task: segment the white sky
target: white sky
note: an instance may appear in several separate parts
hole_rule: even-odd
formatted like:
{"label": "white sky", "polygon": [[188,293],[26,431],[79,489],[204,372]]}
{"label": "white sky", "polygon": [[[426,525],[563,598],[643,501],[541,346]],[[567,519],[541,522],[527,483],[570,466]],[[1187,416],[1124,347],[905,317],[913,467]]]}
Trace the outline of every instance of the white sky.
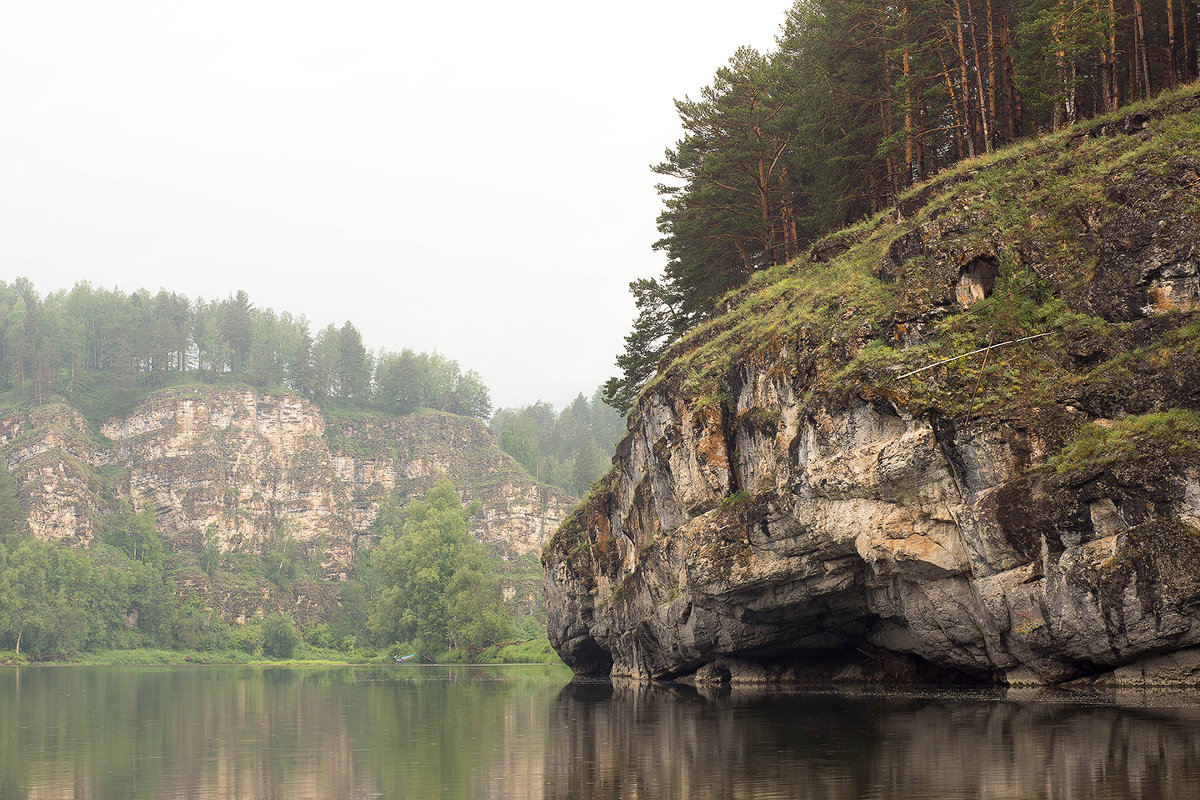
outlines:
{"label": "white sky", "polygon": [[481,373],[498,408],[547,400],[560,407],[581,391],[589,393],[610,375],[633,316],[628,281],[660,272],[665,258],[651,251],[659,205],[650,168],[681,135],[671,99],[697,93],[740,45],[771,48],[790,0],[612,0],[606,3],[521,0],[505,3],[290,2],[34,1],[0,6],[0,280],[28,276],[43,295],[85,280],[104,287],[166,289],[211,300],[244,288],[257,306],[308,316],[314,329],[351,320],[370,348],[436,350]]}

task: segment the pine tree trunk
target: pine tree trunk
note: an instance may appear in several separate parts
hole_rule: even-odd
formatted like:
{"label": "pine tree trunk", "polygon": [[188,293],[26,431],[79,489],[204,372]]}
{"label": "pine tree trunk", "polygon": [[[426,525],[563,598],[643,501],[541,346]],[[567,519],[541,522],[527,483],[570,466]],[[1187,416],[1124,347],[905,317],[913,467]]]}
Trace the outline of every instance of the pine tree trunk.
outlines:
{"label": "pine tree trunk", "polygon": [[[1055,75],[1059,88],[1063,90],[1063,97],[1061,102],[1055,102],[1053,106],[1052,119],[1052,130],[1056,131],[1061,129],[1064,125],[1068,116],[1069,100],[1067,96],[1067,74],[1066,53],[1063,44],[1063,39],[1067,22],[1065,16],[1058,18],[1051,28],[1051,37],[1054,49],[1055,65]],[[1060,11],[1063,9],[1063,0],[1058,0],[1057,5]]]}
{"label": "pine tree trunk", "polygon": [[[1114,110],[1111,103],[1112,91],[1112,73],[1110,61],[1110,51],[1108,47],[1102,47],[1099,52],[1100,64],[1100,94],[1105,112]],[[1097,20],[1103,20],[1103,12],[1100,0],[1095,0],[1094,4]],[[1111,20],[1109,26],[1111,31]]]}
{"label": "pine tree trunk", "polygon": [[1010,19],[1006,13],[1002,18],[1000,35],[1001,71],[1002,79],[1005,129],[1007,141],[1014,140],[1023,133],[1023,124],[1019,92],[1016,86],[1015,73],[1015,61],[1012,55],[1012,32]]}
{"label": "pine tree trunk", "polygon": [[993,0],[986,0],[986,23],[988,70],[988,111],[990,127],[993,136],[997,136],[996,75],[995,31],[994,26]]}
{"label": "pine tree trunk", "polygon": [[1065,101],[1066,122],[1069,126],[1077,121],[1078,117],[1077,80],[1077,63],[1074,59],[1070,59],[1067,73],[1069,77],[1069,82],[1066,88]]}
{"label": "pine tree trunk", "polygon": [[987,108],[985,102],[986,94],[983,82],[983,72],[980,68],[980,62],[977,31],[973,15],[973,10],[970,0],[967,0],[968,19],[971,29],[971,38],[975,69],[982,134],[985,152],[990,153],[992,149],[991,133],[989,125]]}
{"label": "pine tree trunk", "polygon": [[764,250],[768,253],[772,266],[779,263],[773,240],[773,225],[771,225],[767,177],[764,162],[760,156],[758,163],[758,188],[760,212],[763,228],[764,241],[763,239]]}
{"label": "pine tree trunk", "polygon": [[922,103],[920,110],[916,117],[921,126],[915,138],[916,157],[915,162],[918,182],[923,180],[930,172],[927,167],[926,154],[926,150],[924,146],[924,136],[923,131],[928,130],[928,112],[926,103]]}
{"label": "pine tree trunk", "polygon": [[1129,62],[1129,70],[1128,74],[1129,84],[1128,100],[1132,103],[1138,99],[1138,82],[1137,78],[1138,68],[1138,59],[1137,38],[1134,30],[1131,27],[1130,34],[1129,52],[1133,55]]}
{"label": "pine tree trunk", "polygon": [[1151,97],[1151,89],[1148,65],[1148,58],[1143,7],[1141,0],[1134,0],[1134,5],[1138,51],[1140,57],[1143,97],[1147,98]]}
{"label": "pine tree trunk", "polygon": [[1106,110],[1115,111],[1120,105],[1117,44],[1115,0],[1108,0],[1109,6],[1108,33],[1108,52],[1109,92],[1106,97]]}
{"label": "pine tree trunk", "polygon": [[976,153],[974,137],[974,128],[970,113],[969,90],[970,84],[966,59],[966,51],[963,36],[963,22],[959,0],[953,0],[953,6],[955,14],[956,34],[955,40],[960,67],[960,83],[964,98],[964,120],[966,124],[966,131],[969,157],[974,157]]}
{"label": "pine tree trunk", "polygon": [[1176,46],[1174,0],[1166,0],[1166,5],[1168,32],[1167,66],[1168,76],[1168,85],[1174,87],[1177,81],[1175,52]]}
{"label": "pine tree trunk", "polygon": [[[881,104],[881,113],[884,129],[884,138],[890,140],[894,132],[894,117],[891,74],[892,68],[890,61],[885,49],[883,53],[884,73]],[[893,198],[899,194],[899,178],[895,155],[889,149],[889,153],[886,160],[887,166],[889,189]]]}
{"label": "pine tree trunk", "polygon": [[753,273],[753,268],[751,259],[740,242],[733,242],[733,243],[743,264],[744,272],[745,275],[749,275]]}
{"label": "pine tree trunk", "polygon": [[[910,186],[913,182],[914,144],[914,124],[910,53],[907,45],[902,53],[902,74],[904,81],[904,142],[905,164],[904,186]],[[901,34],[907,42],[908,36],[907,32],[908,4],[902,7],[902,18],[904,22],[904,29]]]}
{"label": "pine tree trunk", "polygon": [[957,96],[950,76],[949,67],[939,53],[943,69],[943,73],[951,103],[951,108],[954,120],[954,130],[956,146],[956,160],[961,161],[966,157],[963,133],[963,124]]}
{"label": "pine tree trunk", "polygon": [[780,185],[784,187],[781,199],[781,225],[784,244],[784,261],[789,261],[798,254],[798,247],[793,204],[795,195],[787,188],[788,182],[787,167],[782,165],[780,175]]}
{"label": "pine tree trunk", "polygon": [[1181,0],[1180,9],[1180,22],[1182,45],[1182,57],[1183,63],[1182,67],[1185,81],[1190,81],[1194,75],[1193,70],[1193,62],[1191,54],[1191,38],[1189,35],[1189,27],[1188,0]]}

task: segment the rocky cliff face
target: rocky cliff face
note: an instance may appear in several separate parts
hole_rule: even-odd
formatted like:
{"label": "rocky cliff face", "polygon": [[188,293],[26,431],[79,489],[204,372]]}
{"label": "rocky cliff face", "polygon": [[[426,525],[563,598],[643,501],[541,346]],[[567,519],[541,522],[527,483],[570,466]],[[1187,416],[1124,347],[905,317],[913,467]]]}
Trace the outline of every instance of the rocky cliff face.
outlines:
{"label": "rocky cliff face", "polygon": [[474,533],[509,559],[536,554],[567,513],[569,500],[556,491],[534,484],[498,446],[492,433],[479,421],[431,411],[400,418],[372,417],[327,421],[315,405],[298,397],[245,390],[188,387],[161,391],[128,415],[104,421],[96,437],[80,414],[61,404],[0,418],[0,446],[35,535],[86,545],[96,535],[98,522],[119,498],[154,507],[157,527],[177,548],[199,550],[207,531],[213,531],[224,552],[257,552],[270,535],[282,529],[304,544],[320,547],[327,578],[344,577],[352,564],[354,549],[385,499],[420,496],[440,474],[449,474],[466,501],[479,499],[483,510],[472,523]]}
{"label": "rocky cliff face", "polygon": [[154,507],[157,527],[165,536],[198,551],[207,530],[215,531],[222,552],[256,551],[263,541],[282,526],[301,542],[325,541],[327,569],[344,572],[352,556],[354,528],[346,512],[351,487],[336,478],[324,436],[325,421],[313,405],[297,397],[261,395],[254,391],[194,392],[176,390],[154,399],[129,416],[105,421],[100,427],[101,434],[113,443],[103,451],[104,461],[128,471],[116,486],[118,496],[129,498],[139,508],[148,502]]}
{"label": "rocky cliff face", "polygon": [[1200,642],[1200,140],[1200,103],[1193,89],[1155,107],[1068,132],[922,186],[890,213],[819,243],[799,262],[760,276],[671,353],[634,412],[606,485],[564,524],[545,552],[551,641],[577,673],[646,679],[686,678],[701,682],[954,676],[1037,684],[1107,674],[1113,681],[1195,682]]}
{"label": "rocky cliff face", "polygon": [[450,475],[467,500],[479,500],[483,508],[471,521],[471,531],[480,541],[494,545],[507,559],[537,555],[572,507],[571,501],[559,491],[535,484],[515,462],[498,448],[496,437],[482,423],[434,411],[399,417],[374,417],[330,422],[333,471],[344,484],[354,487],[355,523],[360,530],[373,521],[379,501],[393,492],[408,498],[421,496],[432,487],[439,475]]}
{"label": "rocky cliff face", "polygon": [[29,525],[33,533],[47,539],[60,539],[83,545],[89,544],[95,534],[94,499],[100,487],[92,465],[97,462],[97,446],[83,417],[66,405],[56,404],[42,407],[27,414],[12,415],[0,420],[0,443],[6,464],[21,492],[22,506],[27,512]]}

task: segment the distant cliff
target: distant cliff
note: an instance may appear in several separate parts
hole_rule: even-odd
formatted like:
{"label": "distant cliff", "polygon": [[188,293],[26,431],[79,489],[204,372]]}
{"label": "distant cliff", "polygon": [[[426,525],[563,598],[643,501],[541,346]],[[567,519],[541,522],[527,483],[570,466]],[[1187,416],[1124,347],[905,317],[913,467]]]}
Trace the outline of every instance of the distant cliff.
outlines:
{"label": "distant cliff", "polygon": [[327,579],[344,578],[352,568],[355,552],[385,499],[421,496],[441,473],[449,475],[466,501],[479,500],[483,509],[472,521],[472,532],[508,560],[536,554],[569,511],[570,500],[555,489],[537,485],[498,447],[494,435],[477,419],[430,411],[395,417],[357,413],[353,418],[327,418],[317,406],[299,397],[232,388],[180,387],[154,394],[129,414],[103,421],[94,432],[81,414],[63,403],[0,415],[0,450],[15,482],[32,531],[39,537],[86,546],[98,534],[100,521],[122,499],[153,506],[157,528],[175,549],[199,551],[209,530],[214,532],[222,552],[258,552],[273,533],[282,529],[307,546],[316,547]]}
{"label": "distant cliff", "polygon": [[1200,684],[1200,99],[1195,89],[971,163],[935,178],[874,219],[825,239],[788,266],[763,272],[671,351],[632,413],[612,472],[557,533],[544,553],[552,643],[577,673],[704,682],[800,680],[993,680],[1040,683],[1079,679]]}

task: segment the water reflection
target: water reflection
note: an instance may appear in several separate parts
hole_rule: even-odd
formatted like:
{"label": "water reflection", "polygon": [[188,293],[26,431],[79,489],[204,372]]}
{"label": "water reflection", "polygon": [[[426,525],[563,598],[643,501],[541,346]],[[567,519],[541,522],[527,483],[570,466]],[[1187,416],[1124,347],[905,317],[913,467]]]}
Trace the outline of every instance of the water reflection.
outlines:
{"label": "water reflection", "polygon": [[683,687],[615,688],[606,684],[568,684],[565,670],[537,668],[57,668],[0,670],[0,798],[247,798],[515,798],[523,800],[614,798],[1180,798],[1200,798],[1200,712],[1193,697],[1078,698],[959,695],[912,696],[736,693],[705,697]]}
{"label": "water reflection", "polygon": [[[987,695],[932,696],[735,694],[707,700],[677,689],[569,687],[560,695],[551,724],[570,735],[551,739],[547,798],[617,797],[762,798],[1094,798],[1200,798],[1200,709],[1193,707],[1130,708],[1112,704],[1113,698],[1083,697],[1069,703],[1042,696],[1024,702]],[[1193,705],[1195,696],[1178,699]]]}
{"label": "water reflection", "polygon": [[405,668],[262,669],[244,668],[44,668],[0,671],[0,798],[246,798],[251,800],[382,797],[543,797],[546,710],[569,675],[564,669],[527,668],[504,670]]}

